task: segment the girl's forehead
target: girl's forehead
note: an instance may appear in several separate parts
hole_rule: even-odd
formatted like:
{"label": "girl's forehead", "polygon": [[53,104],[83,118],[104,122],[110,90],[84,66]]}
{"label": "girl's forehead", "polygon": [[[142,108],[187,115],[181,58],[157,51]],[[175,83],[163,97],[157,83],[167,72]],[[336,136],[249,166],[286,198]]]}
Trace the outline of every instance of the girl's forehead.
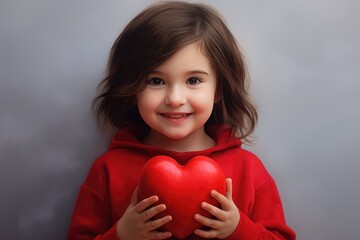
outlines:
{"label": "girl's forehead", "polygon": [[184,46],[177,51],[158,67],[154,70],[160,70],[164,68],[179,68],[181,69],[186,68],[203,69],[203,71],[208,72],[212,71],[211,67],[210,62],[207,56],[204,55],[201,49],[201,47],[199,43],[195,42]]}

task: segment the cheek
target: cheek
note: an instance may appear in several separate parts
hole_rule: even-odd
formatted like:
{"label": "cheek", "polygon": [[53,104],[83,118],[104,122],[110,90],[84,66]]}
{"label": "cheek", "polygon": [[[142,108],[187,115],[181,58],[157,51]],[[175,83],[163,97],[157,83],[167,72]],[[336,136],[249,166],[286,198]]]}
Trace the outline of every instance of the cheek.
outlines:
{"label": "cheek", "polygon": [[138,94],[137,97],[137,102],[138,108],[141,114],[144,113],[150,112],[157,108],[159,104],[159,99],[158,95],[145,90],[144,91]]}
{"label": "cheek", "polygon": [[196,94],[196,96],[192,101],[194,109],[195,107],[198,111],[205,112],[211,112],[214,104],[214,100],[215,96],[214,94],[207,92],[209,93]]}
{"label": "cheek", "polygon": [[147,104],[146,98],[146,94],[143,92],[142,92],[137,95],[137,103],[138,109],[142,117],[143,117],[144,111],[147,111],[145,110],[149,108],[147,106],[146,102]]}

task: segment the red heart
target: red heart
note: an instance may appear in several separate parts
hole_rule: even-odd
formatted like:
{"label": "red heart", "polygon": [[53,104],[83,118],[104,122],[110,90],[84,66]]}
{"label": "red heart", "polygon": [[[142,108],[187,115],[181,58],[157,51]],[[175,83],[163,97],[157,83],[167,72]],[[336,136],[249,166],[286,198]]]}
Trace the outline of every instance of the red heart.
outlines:
{"label": "red heart", "polygon": [[142,199],[155,195],[159,196],[159,203],[164,203],[167,208],[163,213],[156,215],[156,219],[167,215],[172,215],[172,221],[164,225],[163,229],[171,232],[174,237],[183,238],[193,233],[195,229],[199,228],[203,225],[194,220],[194,215],[198,213],[204,216],[211,217],[209,213],[201,208],[200,204],[205,201],[216,206],[220,206],[218,202],[210,196],[210,192],[213,188],[222,194],[225,194],[226,188],[225,178],[222,170],[218,164],[210,158],[203,156],[198,156],[193,158],[184,166],[179,165],[173,158],[166,156],[157,156],[147,161],[141,172],[139,182],[139,198]]}

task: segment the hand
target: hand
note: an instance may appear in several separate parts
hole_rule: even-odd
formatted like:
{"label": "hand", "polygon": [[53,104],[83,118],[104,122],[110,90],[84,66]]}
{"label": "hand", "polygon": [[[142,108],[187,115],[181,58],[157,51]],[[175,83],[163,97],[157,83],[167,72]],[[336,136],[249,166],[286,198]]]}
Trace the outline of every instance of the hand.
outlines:
{"label": "hand", "polygon": [[157,214],[164,211],[166,207],[163,203],[152,207],[149,207],[158,201],[158,196],[152,196],[143,200],[139,202],[138,193],[137,187],[133,193],[131,201],[129,206],[122,217],[120,219],[117,224],[117,231],[119,239],[124,240],[136,240],[165,239],[171,236],[171,232],[162,232],[155,230],[158,228],[171,221],[172,217],[168,215],[159,219],[154,220],[150,219]]}
{"label": "hand", "polygon": [[200,206],[211,214],[217,219],[208,218],[198,214],[194,215],[195,220],[212,229],[206,230],[196,229],[194,233],[199,236],[205,238],[216,238],[223,239],[231,235],[235,230],[240,220],[240,215],[237,207],[232,199],[232,180],[227,177],[226,182],[227,187],[225,196],[214,190],[211,191],[211,196],[219,202],[221,206],[221,209],[208,203],[204,202]]}

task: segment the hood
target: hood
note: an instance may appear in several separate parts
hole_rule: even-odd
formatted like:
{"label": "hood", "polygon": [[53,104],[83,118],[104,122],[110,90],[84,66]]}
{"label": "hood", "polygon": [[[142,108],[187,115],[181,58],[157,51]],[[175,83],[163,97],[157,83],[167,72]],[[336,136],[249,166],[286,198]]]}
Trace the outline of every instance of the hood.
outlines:
{"label": "hood", "polygon": [[180,164],[184,164],[193,157],[201,155],[204,156],[209,156],[212,154],[226,150],[230,148],[240,148],[242,143],[240,139],[235,137],[234,135],[227,127],[218,125],[214,125],[206,128],[206,131],[209,136],[215,140],[216,144],[215,146],[204,150],[189,152],[179,152],[167,150],[157,147],[143,144],[141,141],[146,135],[148,133],[142,129],[134,127],[130,127],[124,128],[118,131],[114,136],[109,147],[109,150],[112,150],[124,148],[134,151],[146,152],[152,157],[159,155],[167,155],[177,160]]}

